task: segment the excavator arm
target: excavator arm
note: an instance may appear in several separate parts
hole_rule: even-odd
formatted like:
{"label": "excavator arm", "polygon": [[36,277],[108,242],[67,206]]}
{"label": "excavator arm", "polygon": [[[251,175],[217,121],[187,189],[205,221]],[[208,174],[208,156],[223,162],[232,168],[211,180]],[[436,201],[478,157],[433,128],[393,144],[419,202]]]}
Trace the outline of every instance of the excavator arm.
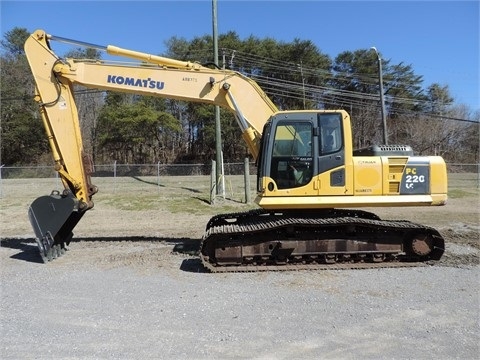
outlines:
{"label": "excavator arm", "polygon": [[[100,46],[54,36],[39,30],[30,35],[25,44],[25,50],[36,84],[36,92],[35,99],[38,103],[40,111],[57,171],[61,179],[65,189],[62,193],[55,192],[48,196],[41,197],[34,201],[29,210],[29,215],[43,257],[57,256],[73,236],[72,230],[86,211],[93,207],[92,197],[98,189],[91,182],[92,162],[84,150],[73,88],[77,84],[90,88],[147,95],[217,105],[234,113],[245,141],[254,158],[258,157],[262,130],[264,125],[278,109],[256,83],[238,72],[209,68],[196,63],[180,61],[112,46]],[[52,40],[74,43],[103,50],[109,54],[135,60],[136,62],[120,62],[88,60],[62,59],[54,53],[50,46]]]}

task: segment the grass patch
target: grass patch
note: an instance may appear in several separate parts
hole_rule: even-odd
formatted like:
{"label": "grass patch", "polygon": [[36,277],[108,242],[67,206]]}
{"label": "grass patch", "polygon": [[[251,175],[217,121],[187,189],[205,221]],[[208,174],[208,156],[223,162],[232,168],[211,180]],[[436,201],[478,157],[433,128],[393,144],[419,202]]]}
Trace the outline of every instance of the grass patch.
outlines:
{"label": "grass patch", "polygon": [[[160,185],[148,177],[140,178],[120,178],[116,179],[100,178],[93,182],[101,189],[94,197],[95,202],[118,210],[131,211],[147,211],[151,210],[166,211],[173,213],[183,213],[195,215],[214,215],[220,213],[245,211],[257,206],[253,204],[244,204],[244,185],[242,176],[233,176],[229,178],[226,194],[227,199],[219,198],[214,205],[210,205],[210,187],[209,176],[192,176],[190,177],[163,177]],[[252,190],[252,199],[255,197]]]}
{"label": "grass patch", "polygon": [[479,191],[474,189],[470,190],[465,189],[453,188],[455,189],[450,189],[448,192],[448,197],[453,199],[466,198],[466,197],[479,196]]}
{"label": "grass patch", "polygon": [[[149,211],[153,210],[192,214],[216,214],[222,212],[234,212],[247,210],[255,207],[254,204],[245,204],[244,185],[243,176],[226,176],[226,200],[219,198],[215,205],[210,205],[210,176],[171,176],[160,178],[160,182],[156,177],[142,177],[94,178],[93,183],[99,187],[99,191],[92,200],[99,206],[106,206],[112,209],[131,211]],[[7,179],[2,182],[2,196],[0,203],[2,210],[8,211],[13,208],[20,208],[26,212],[30,203],[39,196],[49,194],[55,188],[59,189],[62,185],[55,179]],[[478,173],[452,173],[448,175],[449,180],[448,193],[449,198],[475,201],[480,198],[480,189],[478,182]],[[250,178],[251,188],[251,199],[255,199],[255,175]]]}

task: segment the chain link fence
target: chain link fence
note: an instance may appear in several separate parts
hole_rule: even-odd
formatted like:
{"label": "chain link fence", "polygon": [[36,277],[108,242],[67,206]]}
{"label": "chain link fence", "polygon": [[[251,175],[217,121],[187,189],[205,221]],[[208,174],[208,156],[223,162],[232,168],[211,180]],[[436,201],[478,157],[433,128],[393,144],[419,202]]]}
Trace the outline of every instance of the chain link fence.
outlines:
{"label": "chain link fence", "polygon": [[[113,177],[150,176],[178,176],[201,175],[211,175],[212,164],[164,164],[160,163],[154,164],[119,164],[115,162],[111,164],[95,165],[93,177]],[[0,168],[0,179],[41,178],[55,178],[57,174],[52,165],[36,166],[8,166],[2,165]],[[463,173],[471,180],[477,180],[480,173],[480,164],[471,164],[447,163],[447,169],[450,174],[455,173]],[[244,175],[244,163],[224,163],[224,175]],[[256,175],[257,169],[254,163],[250,161],[249,170],[251,175]]]}
{"label": "chain link fence", "polygon": [[[93,177],[122,177],[145,176],[178,176],[201,175],[211,175],[211,163],[207,164],[164,164],[160,163],[154,164],[119,164],[115,162],[111,164],[95,165],[94,170]],[[48,178],[57,176],[53,166],[22,166],[18,167],[12,166],[1,166],[0,171],[1,179],[38,178]],[[244,175],[244,162],[240,163],[224,163],[224,175]],[[254,163],[249,163],[250,175],[256,175],[256,167]]]}
{"label": "chain link fence", "polygon": [[[91,178],[108,178],[113,180],[112,184],[114,189],[119,188],[125,182],[121,179],[135,178],[133,179],[148,179],[148,182],[160,185],[164,177],[183,177],[212,176],[212,163],[208,164],[164,164],[160,163],[154,164],[120,164],[116,162],[109,164],[95,165]],[[54,166],[0,166],[0,198],[4,196],[6,190],[2,183],[17,179],[21,179],[28,182],[31,178],[32,184],[38,179],[53,179],[54,183],[57,187],[62,187],[58,174],[54,169]],[[225,185],[225,178],[240,175],[245,175],[245,162],[241,163],[223,163],[223,184],[219,189],[220,195],[211,194],[211,202],[216,196],[225,197],[225,190],[233,192],[233,186],[229,180]],[[256,176],[256,166],[251,161],[248,165],[249,176]],[[242,187],[251,187],[246,182]],[[245,194],[247,202],[250,197]],[[212,186],[216,186],[214,182]]]}

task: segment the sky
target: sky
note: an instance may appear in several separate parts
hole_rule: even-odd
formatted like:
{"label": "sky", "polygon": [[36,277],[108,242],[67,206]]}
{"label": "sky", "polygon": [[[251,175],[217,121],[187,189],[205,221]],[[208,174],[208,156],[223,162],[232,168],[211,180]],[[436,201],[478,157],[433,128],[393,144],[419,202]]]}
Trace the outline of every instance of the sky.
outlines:
{"label": "sky", "polygon": [[[328,55],[333,59],[342,52],[369,48],[375,45],[383,59],[390,60],[390,64],[404,63],[412,66],[415,74],[423,76],[423,88],[435,83],[447,85],[456,104],[465,104],[473,111],[480,110],[479,37],[479,1],[395,1],[391,0],[375,1],[283,1],[279,0],[263,1],[217,0],[217,23],[218,35],[234,30],[242,40],[252,35],[260,39],[269,37],[278,41],[291,42],[296,38],[313,42],[321,52]],[[166,51],[165,42],[174,36],[188,40],[205,35],[212,35],[212,0],[178,1],[14,1],[2,0],[0,4],[1,18],[1,37],[16,26],[32,32],[40,28],[53,35],[105,46],[110,45],[160,55]],[[64,49],[54,44],[54,50],[61,55],[71,48]]]}

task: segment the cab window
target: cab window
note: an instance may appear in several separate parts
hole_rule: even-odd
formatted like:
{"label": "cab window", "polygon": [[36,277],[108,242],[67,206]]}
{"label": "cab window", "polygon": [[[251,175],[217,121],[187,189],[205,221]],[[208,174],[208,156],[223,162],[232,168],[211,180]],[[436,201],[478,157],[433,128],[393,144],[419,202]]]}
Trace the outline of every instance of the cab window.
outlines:
{"label": "cab window", "polygon": [[306,184],[311,180],[312,176],[313,161],[312,152],[312,123],[308,122],[280,122],[276,128],[273,146],[273,153],[271,167],[271,174],[279,189],[298,187]]}
{"label": "cab window", "polygon": [[320,147],[322,154],[326,154],[336,152],[340,150],[343,146],[341,126],[341,118],[340,114],[320,114],[320,129],[321,135],[319,139],[320,143]]}

